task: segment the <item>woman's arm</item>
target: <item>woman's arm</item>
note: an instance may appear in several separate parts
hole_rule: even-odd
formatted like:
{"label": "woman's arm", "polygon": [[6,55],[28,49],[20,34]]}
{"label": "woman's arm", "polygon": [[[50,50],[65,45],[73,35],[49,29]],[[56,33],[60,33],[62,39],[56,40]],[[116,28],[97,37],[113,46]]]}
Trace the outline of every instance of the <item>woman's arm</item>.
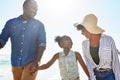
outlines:
{"label": "woman's arm", "polygon": [[113,39],[111,39],[111,47],[112,51],[111,49],[112,62],[112,68],[115,75],[115,80],[120,80],[120,65],[118,53],[119,53],[116,47],[115,43]]}
{"label": "woman's arm", "polygon": [[90,76],[87,68],[79,52],[75,52],[76,58],[82,67],[84,71],[88,77],[89,79],[90,77]]}
{"label": "woman's arm", "polygon": [[40,66],[39,66],[38,70],[41,70],[49,68],[56,60],[57,59],[59,58],[59,53],[55,54],[49,62]]}

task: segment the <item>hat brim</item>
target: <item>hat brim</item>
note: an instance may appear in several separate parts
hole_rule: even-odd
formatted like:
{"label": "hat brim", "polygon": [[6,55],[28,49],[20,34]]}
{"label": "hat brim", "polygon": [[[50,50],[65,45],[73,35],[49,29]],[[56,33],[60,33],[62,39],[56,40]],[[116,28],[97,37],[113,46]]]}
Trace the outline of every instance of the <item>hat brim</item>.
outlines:
{"label": "hat brim", "polygon": [[92,34],[102,34],[102,33],[106,31],[104,30],[98,26],[97,25],[93,27],[93,25],[85,23],[81,23],[81,25],[83,25],[86,30]]}
{"label": "hat brim", "polygon": [[84,27],[89,33],[94,34],[101,34],[106,31],[104,30],[98,26],[95,26],[93,29],[93,26],[89,24],[85,23],[75,23],[73,24],[76,28],[78,25],[83,25]]}

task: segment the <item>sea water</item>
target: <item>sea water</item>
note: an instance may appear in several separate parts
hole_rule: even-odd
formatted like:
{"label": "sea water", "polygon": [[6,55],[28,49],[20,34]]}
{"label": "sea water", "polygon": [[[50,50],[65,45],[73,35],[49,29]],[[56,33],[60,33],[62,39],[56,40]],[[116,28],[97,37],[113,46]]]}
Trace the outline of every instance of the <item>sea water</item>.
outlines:
{"label": "sea water", "polygon": [[13,80],[12,77],[11,67],[10,62],[11,64],[10,59],[10,55],[8,54],[2,54],[1,52],[0,57],[0,80]]}
{"label": "sea water", "polygon": [[[12,72],[11,68],[10,55],[11,54],[5,54],[1,53],[0,56],[0,80],[13,80]],[[60,76],[58,71],[57,73],[58,69],[59,68],[55,68],[55,65],[57,64],[53,64],[53,67],[49,68],[50,69],[43,70],[38,72],[37,79],[35,80],[60,80]]]}
{"label": "sea water", "polygon": [[[11,54],[6,54],[0,53],[0,80],[13,80],[12,72],[11,68],[10,55]],[[60,75],[58,64],[58,61],[56,61],[51,67],[45,70],[43,70],[39,71],[37,76],[36,80],[61,80]],[[83,80],[88,80],[85,74],[79,65],[80,70],[79,68],[80,75],[80,79]],[[46,60],[48,59],[44,57],[42,62],[45,63],[44,61],[48,62]]]}

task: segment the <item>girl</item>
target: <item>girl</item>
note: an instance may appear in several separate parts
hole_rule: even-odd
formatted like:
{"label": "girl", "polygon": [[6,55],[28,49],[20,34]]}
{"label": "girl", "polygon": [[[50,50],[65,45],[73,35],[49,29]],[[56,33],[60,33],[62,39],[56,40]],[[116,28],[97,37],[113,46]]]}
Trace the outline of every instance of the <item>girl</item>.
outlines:
{"label": "girl", "polygon": [[56,53],[51,60],[47,63],[43,65],[39,66],[39,70],[41,70],[49,68],[57,59],[59,60],[59,64],[61,79],[64,80],[80,80],[79,77],[78,66],[77,61],[80,63],[83,69],[88,77],[88,78],[90,77],[88,71],[84,62],[79,52],[73,51],[71,49],[73,44],[71,38],[67,36],[61,36],[63,37],[57,36],[55,40],[62,49],[63,47],[63,51]]}

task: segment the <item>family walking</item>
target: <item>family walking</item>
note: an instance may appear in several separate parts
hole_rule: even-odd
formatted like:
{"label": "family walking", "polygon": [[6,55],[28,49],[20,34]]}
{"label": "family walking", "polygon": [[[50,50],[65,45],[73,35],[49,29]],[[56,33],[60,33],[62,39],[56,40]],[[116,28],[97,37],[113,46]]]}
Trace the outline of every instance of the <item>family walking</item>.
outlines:
{"label": "family walking", "polygon": [[[34,0],[25,0],[24,4],[23,5],[23,14],[16,18],[11,19],[7,21],[0,35],[0,49],[4,47],[9,38],[10,38],[11,44],[11,62],[13,78],[15,80],[35,80],[38,72],[39,70],[43,70],[48,68],[53,65],[55,61],[58,60],[59,69],[60,71],[60,75],[62,80],[81,80],[79,75],[80,75],[78,64],[79,63],[87,77],[88,77],[88,80],[120,80],[120,64],[118,56],[118,52],[119,53],[117,49],[113,38],[102,33],[106,31],[97,25],[98,19],[95,14],[88,14],[86,15],[81,23],[75,23],[73,24],[75,28],[79,31],[81,31],[81,34],[85,36],[86,38],[87,39],[82,42],[82,50],[83,52],[79,53],[81,52],[71,50],[72,48],[73,43],[71,38],[70,37],[66,35],[60,36],[55,37],[55,42],[57,42],[60,48],[64,49],[63,50],[55,53],[51,60],[46,63],[42,65],[40,63],[43,53],[46,48],[46,33],[44,25],[42,22],[34,18],[36,16],[38,8],[37,2]],[[81,53],[83,53],[85,61],[83,59],[81,55]]]}

